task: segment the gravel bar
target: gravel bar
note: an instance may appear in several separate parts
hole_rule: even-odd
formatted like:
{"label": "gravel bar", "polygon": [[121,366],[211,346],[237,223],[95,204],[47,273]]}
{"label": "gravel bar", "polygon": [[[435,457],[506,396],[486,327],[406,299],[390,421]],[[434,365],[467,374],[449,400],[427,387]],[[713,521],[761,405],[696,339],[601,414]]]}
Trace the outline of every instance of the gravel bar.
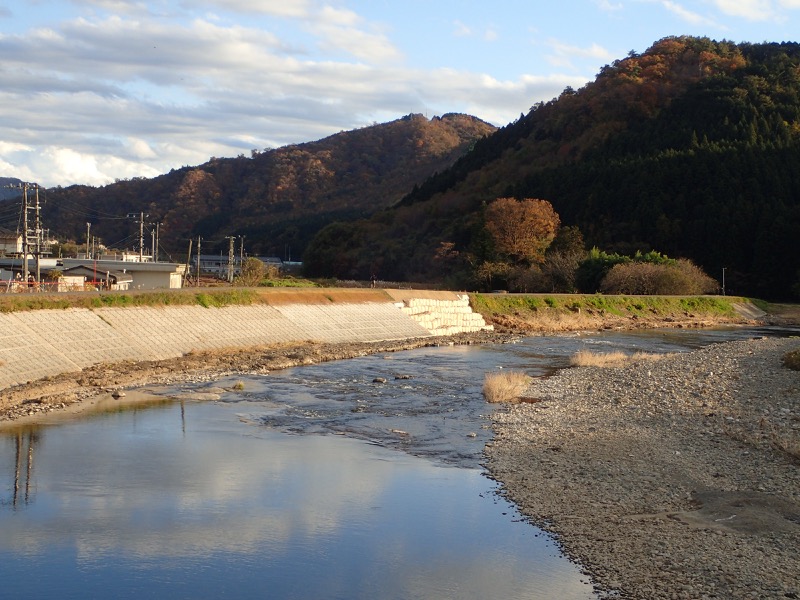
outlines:
{"label": "gravel bar", "polygon": [[600,598],[648,599],[701,599],[800,598],[800,374],[781,365],[784,353],[800,348],[799,338],[772,338],[716,344],[696,351],[666,355],[657,361],[638,361],[619,368],[575,367],[532,382],[524,402],[495,411],[495,438],[487,447],[486,468],[502,485],[503,492],[535,524],[555,534],[565,552],[589,573]]}

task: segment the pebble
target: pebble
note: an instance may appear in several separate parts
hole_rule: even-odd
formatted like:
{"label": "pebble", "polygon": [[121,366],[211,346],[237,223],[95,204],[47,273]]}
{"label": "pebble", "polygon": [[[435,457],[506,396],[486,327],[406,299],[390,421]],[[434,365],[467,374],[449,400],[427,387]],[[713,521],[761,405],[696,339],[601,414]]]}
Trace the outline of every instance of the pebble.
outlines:
{"label": "pebble", "polygon": [[[549,408],[541,411],[540,405],[518,404],[494,412],[494,439],[486,449],[488,474],[503,484],[503,491],[533,522],[556,535],[565,553],[585,567],[603,598],[750,598],[800,597],[800,553],[783,549],[800,547],[800,523],[789,517],[800,513],[800,435],[800,373],[783,367],[780,360],[787,351],[800,347],[798,338],[766,338],[713,345],[696,351],[667,355],[657,361],[635,362],[620,368],[571,368],[533,382],[526,395],[543,399]],[[772,518],[768,526],[747,525],[739,509],[706,517],[701,509],[700,493],[723,499],[738,493],[762,500],[768,505],[761,516]],[[769,508],[770,501],[785,508],[786,518]],[[738,518],[714,522],[733,514]]]}

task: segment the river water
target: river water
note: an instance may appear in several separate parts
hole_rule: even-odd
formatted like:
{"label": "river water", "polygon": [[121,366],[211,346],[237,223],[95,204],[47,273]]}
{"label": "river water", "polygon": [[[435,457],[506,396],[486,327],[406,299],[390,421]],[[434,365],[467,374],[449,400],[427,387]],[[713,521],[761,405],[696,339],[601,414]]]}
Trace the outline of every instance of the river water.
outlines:
{"label": "river water", "polygon": [[160,398],[151,403],[45,427],[26,427],[0,434],[0,568],[2,597],[59,598],[425,598],[588,599],[596,596],[579,567],[562,556],[552,538],[521,518],[481,470],[482,447],[490,439],[491,407],[482,400],[481,387],[486,373],[503,367],[542,377],[563,366],[578,349],[670,352],[773,332],[734,329],[715,331],[657,331],[526,338],[510,344],[427,348],[289,369],[265,375],[228,377],[211,383],[145,388]]}

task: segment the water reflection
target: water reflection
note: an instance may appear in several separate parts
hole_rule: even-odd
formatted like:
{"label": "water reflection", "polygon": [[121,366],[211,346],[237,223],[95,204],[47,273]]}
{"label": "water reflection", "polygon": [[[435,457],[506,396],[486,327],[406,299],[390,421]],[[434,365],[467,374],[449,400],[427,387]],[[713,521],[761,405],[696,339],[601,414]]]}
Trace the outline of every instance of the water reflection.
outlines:
{"label": "water reflection", "polygon": [[34,450],[40,439],[37,431],[30,429],[25,431],[20,430],[10,437],[14,446],[13,481],[8,487],[10,488],[10,497],[1,499],[2,505],[10,506],[15,509],[21,504],[28,505],[33,501],[31,486],[31,479],[34,461]]}
{"label": "water reflection", "polygon": [[[513,510],[493,494],[493,485],[476,470],[444,468],[427,461],[339,436],[291,436],[241,423],[233,403],[175,403],[157,410],[115,413],[37,431],[34,447],[22,436],[21,456],[30,448],[37,459],[28,479],[37,499],[20,510],[0,510],[0,566],[5,592],[12,596],[75,598],[94,595],[121,597],[217,597],[225,594],[246,597],[484,598],[491,594],[509,598],[591,598],[591,587],[582,583],[576,567],[560,557],[550,541],[531,527],[516,522]],[[16,434],[3,437],[1,458],[12,458],[11,473],[16,473]],[[25,478],[20,477],[20,499]],[[25,474],[25,459],[18,470]]]}

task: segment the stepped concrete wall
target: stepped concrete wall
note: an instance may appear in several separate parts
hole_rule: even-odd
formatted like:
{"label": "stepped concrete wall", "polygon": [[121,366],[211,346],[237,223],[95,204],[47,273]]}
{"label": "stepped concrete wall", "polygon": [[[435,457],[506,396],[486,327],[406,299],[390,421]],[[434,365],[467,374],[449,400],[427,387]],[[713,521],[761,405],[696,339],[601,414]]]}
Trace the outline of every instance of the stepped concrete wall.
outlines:
{"label": "stepped concrete wall", "polygon": [[45,310],[0,314],[0,393],[7,387],[67,372],[74,372],[95,364],[135,360],[160,360],[177,357],[189,352],[307,341],[328,342],[369,342],[453,334],[486,328],[481,316],[471,312],[467,298],[450,293],[431,293],[432,298],[419,298],[408,292],[395,292],[387,302],[229,306],[220,308],[183,306]]}
{"label": "stepped concrete wall", "polygon": [[402,312],[410,316],[434,335],[453,335],[459,333],[480,331],[491,328],[479,313],[474,313],[470,307],[468,294],[461,295],[455,294],[455,298],[444,298],[412,297],[398,301],[398,306]]}

